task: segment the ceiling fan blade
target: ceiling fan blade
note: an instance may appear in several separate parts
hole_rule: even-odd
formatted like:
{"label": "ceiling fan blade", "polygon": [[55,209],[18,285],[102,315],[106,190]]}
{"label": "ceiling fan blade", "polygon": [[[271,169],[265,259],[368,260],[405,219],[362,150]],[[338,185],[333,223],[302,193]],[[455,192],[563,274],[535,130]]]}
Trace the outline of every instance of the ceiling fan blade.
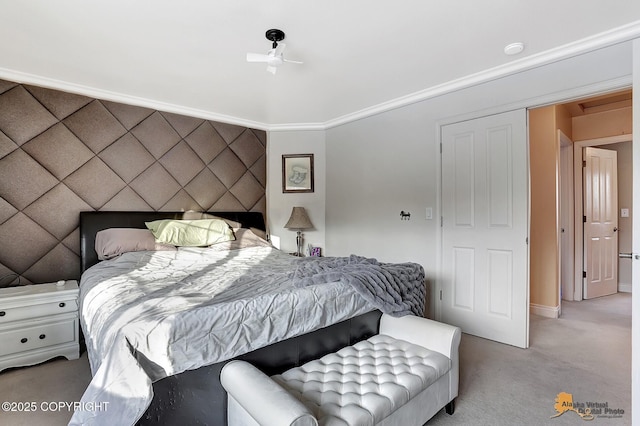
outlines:
{"label": "ceiling fan blade", "polygon": [[286,47],[286,44],[284,43],[279,43],[276,48],[274,54],[277,56],[281,56],[283,53]]}
{"label": "ceiling fan blade", "polygon": [[265,54],[251,53],[247,53],[246,58],[247,62],[267,62],[271,58],[270,56]]}
{"label": "ceiling fan blade", "polygon": [[272,47],[266,54],[251,53],[247,53],[246,57],[248,62],[263,62],[267,64],[266,70],[272,74],[276,74],[277,68],[285,62],[288,62],[297,64],[301,64],[304,62],[284,59],[283,53],[286,48],[286,43],[278,43],[284,39],[284,33],[280,30],[274,30],[276,29],[267,31],[266,36],[272,43]]}

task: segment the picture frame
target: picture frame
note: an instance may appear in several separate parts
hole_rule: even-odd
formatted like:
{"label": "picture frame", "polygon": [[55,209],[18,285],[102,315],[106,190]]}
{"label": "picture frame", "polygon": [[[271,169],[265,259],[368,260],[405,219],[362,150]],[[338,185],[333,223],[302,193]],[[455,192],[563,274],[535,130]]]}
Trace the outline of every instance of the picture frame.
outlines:
{"label": "picture frame", "polygon": [[321,257],[321,248],[319,247],[313,246],[309,246],[309,256],[314,257]]}
{"label": "picture frame", "polygon": [[314,192],[314,154],[286,154],[282,156],[282,189],[283,193],[310,193]]}

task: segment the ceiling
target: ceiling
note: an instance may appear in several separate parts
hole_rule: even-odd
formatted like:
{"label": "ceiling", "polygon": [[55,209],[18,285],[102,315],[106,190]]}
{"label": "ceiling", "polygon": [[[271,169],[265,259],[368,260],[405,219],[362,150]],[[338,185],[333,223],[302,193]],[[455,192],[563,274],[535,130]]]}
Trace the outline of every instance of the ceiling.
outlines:
{"label": "ceiling", "polygon": [[632,107],[632,89],[620,91],[578,100],[564,104],[564,106],[568,108],[569,112],[572,117],[592,114],[624,108]]}
{"label": "ceiling", "polygon": [[[610,43],[640,36],[640,1],[634,0],[607,2],[600,0],[482,0],[406,0],[399,2],[372,0],[269,0],[192,0],[183,2],[164,0],[60,0],[0,1],[0,78],[49,87],[96,97],[266,129],[305,127],[325,128],[331,123],[409,97],[488,72],[510,72],[547,60],[552,52],[568,48],[575,53],[583,45],[593,46],[593,35]],[[264,64],[246,63],[246,52],[267,53],[271,44],[265,37],[265,30],[276,27],[286,32],[286,58],[304,61],[304,65],[285,64],[273,75],[267,72]],[[517,56],[506,56],[502,49],[511,42],[524,42],[525,50]]]}

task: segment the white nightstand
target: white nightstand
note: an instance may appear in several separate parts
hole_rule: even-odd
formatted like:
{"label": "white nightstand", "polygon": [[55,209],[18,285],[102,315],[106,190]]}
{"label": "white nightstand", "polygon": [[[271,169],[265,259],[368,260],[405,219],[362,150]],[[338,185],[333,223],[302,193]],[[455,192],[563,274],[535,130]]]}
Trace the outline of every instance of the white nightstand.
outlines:
{"label": "white nightstand", "polygon": [[77,281],[72,280],[60,285],[54,283],[20,286],[0,289],[0,371],[12,367],[32,365],[62,355],[68,359],[79,359],[78,296],[79,291]]}

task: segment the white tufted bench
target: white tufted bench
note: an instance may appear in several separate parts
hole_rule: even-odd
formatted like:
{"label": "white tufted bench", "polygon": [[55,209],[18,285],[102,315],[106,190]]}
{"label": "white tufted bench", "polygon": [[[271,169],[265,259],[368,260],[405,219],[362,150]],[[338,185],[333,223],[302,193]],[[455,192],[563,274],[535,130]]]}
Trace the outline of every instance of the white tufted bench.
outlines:
{"label": "white tufted bench", "polygon": [[456,327],[413,316],[396,318],[384,314],[381,319],[379,334],[330,354],[270,378],[248,363],[241,361],[231,361],[221,371],[221,381],[228,393],[228,426],[251,425],[296,426],[311,425],[341,426],[370,425],[422,425],[445,406],[449,414],[453,413],[453,404],[458,391],[458,350],[461,331]]}

